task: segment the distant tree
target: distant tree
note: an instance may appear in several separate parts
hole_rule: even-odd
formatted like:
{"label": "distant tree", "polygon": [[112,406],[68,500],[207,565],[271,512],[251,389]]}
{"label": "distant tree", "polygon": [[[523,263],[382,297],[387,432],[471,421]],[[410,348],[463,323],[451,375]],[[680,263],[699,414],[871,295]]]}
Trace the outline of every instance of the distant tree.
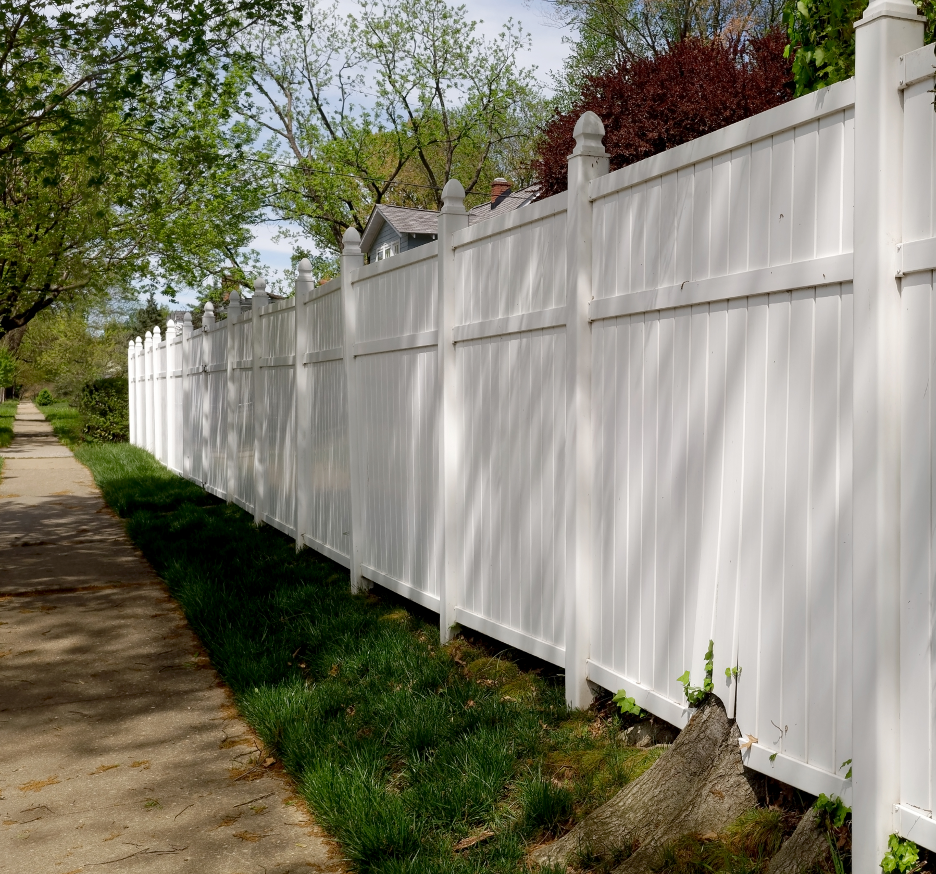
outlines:
{"label": "distant tree", "polygon": [[442,0],[360,0],[357,15],[343,17],[331,0],[304,0],[301,28],[275,19],[244,34],[240,41],[242,53],[231,58],[249,72],[250,83],[241,96],[241,114],[267,135],[263,150],[255,158],[270,168],[271,210],[277,217],[301,227],[301,237],[326,253],[340,253],[342,235],[349,225],[363,230],[375,202],[431,209],[441,208],[441,192],[448,178],[458,177],[476,202],[489,197],[491,180],[504,174],[522,182],[522,170],[529,167],[530,121],[538,122],[537,107],[542,105],[532,69],[521,66],[521,55],[529,49],[529,36],[512,20],[493,39],[482,37],[464,7]]}
{"label": "distant tree", "polygon": [[14,385],[14,381],[16,372],[16,362],[11,352],[7,348],[0,347],[0,402],[6,401],[6,389]]}
{"label": "distant tree", "polygon": [[747,39],[761,37],[781,23],[782,0],[546,0],[550,16],[567,30],[562,40],[572,47],[561,70],[553,75],[556,98],[560,108],[567,109],[578,97],[586,80],[596,73],[639,58],[656,57],[666,53],[683,40]]}
{"label": "distant tree", "polygon": [[121,282],[150,281],[161,287],[200,282],[206,274],[240,268],[240,248],[251,241],[248,228],[263,206],[241,154],[251,130],[229,118],[231,87],[237,76],[217,59],[223,47],[250,22],[289,12],[291,0],[120,0],[67,0],[52,4],[0,0],[0,338],[20,331],[45,308]]}
{"label": "distant tree", "polygon": [[708,42],[693,38],[683,40],[658,57],[625,61],[605,73],[587,78],[581,97],[567,112],[557,112],[545,127],[534,166],[543,197],[564,191],[567,186],[567,158],[574,147],[573,128],[580,115],[590,109],[602,119],[607,133],[604,140],[612,171],[666,150],[780,104],[790,98],[790,62],[784,58],[785,35],[776,29],[761,37],[744,40],[717,40]]}

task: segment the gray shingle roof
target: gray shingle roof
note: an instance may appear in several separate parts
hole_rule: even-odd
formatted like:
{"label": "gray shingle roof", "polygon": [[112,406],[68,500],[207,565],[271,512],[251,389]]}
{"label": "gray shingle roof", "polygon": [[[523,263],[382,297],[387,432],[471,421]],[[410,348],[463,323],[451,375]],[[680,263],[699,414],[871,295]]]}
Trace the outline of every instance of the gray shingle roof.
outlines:
{"label": "gray shingle roof", "polygon": [[[362,237],[362,250],[366,252],[371,248],[384,222],[389,223],[398,233],[429,234],[435,235],[438,231],[438,212],[429,210],[417,209],[378,204],[374,207]],[[469,225],[510,212],[531,202],[538,192],[537,186],[531,186],[516,192],[510,192],[493,205],[488,201],[469,210]]]}
{"label": "gray shingle roof", "polygon": [[495,217],[510,212],[531,202],[538,192],[538,187],[534,185],[515,192],[510,192],[504,196],[495,205],[489,202],[483,203],[469,210],[469,225]]}

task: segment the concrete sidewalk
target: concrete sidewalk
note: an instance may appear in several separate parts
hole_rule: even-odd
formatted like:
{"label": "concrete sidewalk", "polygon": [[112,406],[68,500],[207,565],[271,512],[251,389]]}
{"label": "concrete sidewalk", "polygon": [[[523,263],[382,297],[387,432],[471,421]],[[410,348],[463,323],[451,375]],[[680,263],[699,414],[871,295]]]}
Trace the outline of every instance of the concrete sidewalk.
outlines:
{"label": "concrete sidewalk", "polygon": [[0,490],[0,871],[21,874],[75,874],[80,871],[292,874],[343,870],[337,856],[310,821],[275,763],[266,760],[163,584],[125,535],[122,524],[105,505],[88,471],[53,437],[51,428],[33,404],[19,404],[12,447],[0,452],[5,459]]}

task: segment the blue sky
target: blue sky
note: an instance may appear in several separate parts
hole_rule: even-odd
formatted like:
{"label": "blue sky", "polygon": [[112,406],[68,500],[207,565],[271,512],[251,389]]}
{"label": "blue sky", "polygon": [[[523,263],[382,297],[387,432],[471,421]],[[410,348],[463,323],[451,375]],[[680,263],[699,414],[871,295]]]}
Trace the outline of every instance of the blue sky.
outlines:
{"label": "blue sky", "polygon": [[[486,36],[494,38],[509,18],[520,21],[531,36],[532,49],[523,60],[524,65],[538,67],[538,76],[545,87],[550,79],[549,72],[559,69],[569,49],[562,42],[562,31],[548,21],[548,6],[539,0],[463,0],[470,18],[480,21],[479,30]],[[290,266],[291,243],[287,242],[274,242],[278,227],[273,223],[256,226],[252,229],[255,237],[253,247],[259,252],[268,278],[277,275]],[[340,9],[345,12],[353,12],[357,7],[355,0],[340,0]],[[195,295],[180,295],[177,305],[191,305],[195,303]]]}

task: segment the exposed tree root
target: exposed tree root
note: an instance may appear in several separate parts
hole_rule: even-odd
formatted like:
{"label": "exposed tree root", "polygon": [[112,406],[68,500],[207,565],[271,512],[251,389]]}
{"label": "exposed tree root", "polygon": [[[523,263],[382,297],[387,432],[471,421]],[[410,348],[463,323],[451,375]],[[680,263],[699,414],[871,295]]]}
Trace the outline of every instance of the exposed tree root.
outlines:
{"label": "exposed tree root", "polygon": [[779,851],[771,860],[766,874],[800,874],[818,869],[828,871],[833,870],[829,840],[827,831],[814,808],[810,808],[802,818],[793,834],[784,842]]}
{"label": "exposed tree root", "polygon": [[570,865],[583,858],[598,859],[624,858],[615,870],[616,874],[648,874],[661,846],[689,833],[704,835],[721,832],[744,812],[756,806],[756,794],[742,763],[738,740],[740,736],[737,727],[729,722],[722,702],[711,694],[677,738],[673,746],[647,771],[608,802],[587,817],[565,836],[535,852],[532,860],[542,865]]}

